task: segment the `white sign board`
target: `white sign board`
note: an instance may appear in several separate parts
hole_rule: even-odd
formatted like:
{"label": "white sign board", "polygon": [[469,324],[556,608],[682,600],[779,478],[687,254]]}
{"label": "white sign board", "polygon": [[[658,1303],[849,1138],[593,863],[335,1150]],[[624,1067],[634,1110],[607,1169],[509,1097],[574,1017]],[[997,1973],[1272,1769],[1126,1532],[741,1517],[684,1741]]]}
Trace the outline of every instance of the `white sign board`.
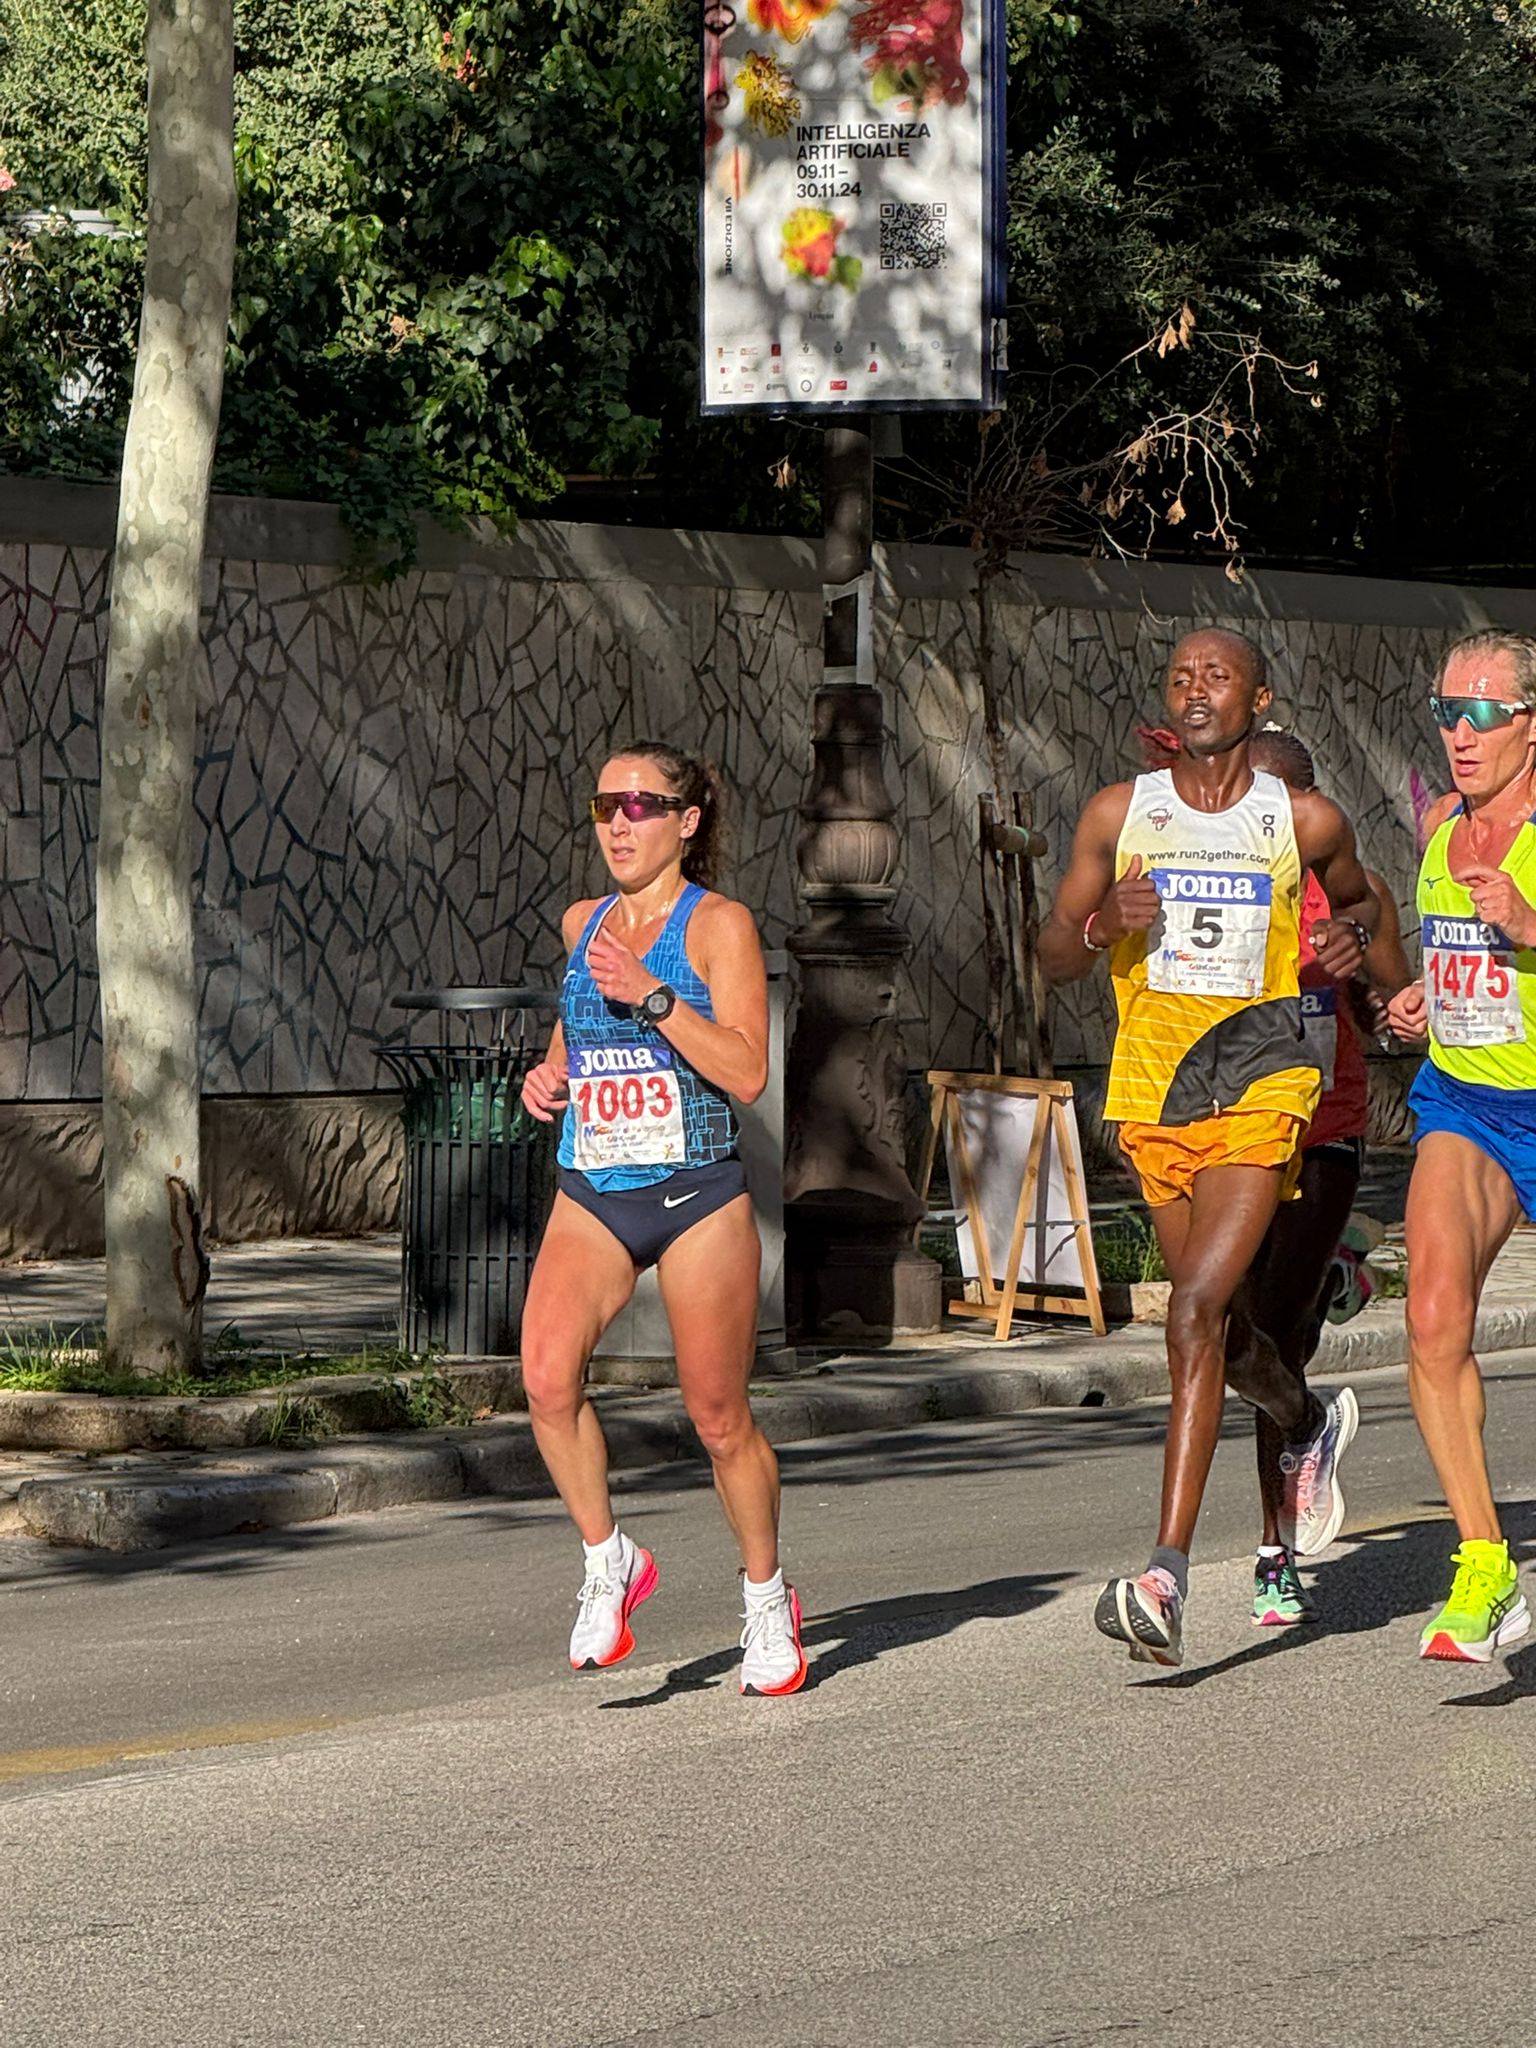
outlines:
{"label": "white sign board", "polygon": [[995,405],[1004,361],[1002,199],[1003,30],[1001,0],[706,0],[704,15],[704,173],[701,203],[701,409],[706,413],[959,409]]}
{"label": "white sign board", "polygon": [[[1048,1098],[956,1089],[955,1101],[993,1273],[984,1277],[969,1214],[962,1213],[957,1226],[957,1244],[962,1273],[968,1281],[987,1277],[997,1286],[1007,1285],[1006,1265],[1015,1229],[1028,1156],[1038,1117],[1048,1119],[1039,1176],[1023,1242],[1018,1282],[1023,1292],[1050,1287],[1084,1288],[1086,1284],[1075,1231],[1074,1209],[1067,1177],[1069,1165],[1076,1170],[1076,1186],[1084,1185],[1077,1121],[1070,1113],[1052,1120]],[[946,1153],[952,1190],[964,1185],[951,1127],[946,1121]],[[1064,1159],[1056,1133],[1064,1131],[1072,1160]]]}

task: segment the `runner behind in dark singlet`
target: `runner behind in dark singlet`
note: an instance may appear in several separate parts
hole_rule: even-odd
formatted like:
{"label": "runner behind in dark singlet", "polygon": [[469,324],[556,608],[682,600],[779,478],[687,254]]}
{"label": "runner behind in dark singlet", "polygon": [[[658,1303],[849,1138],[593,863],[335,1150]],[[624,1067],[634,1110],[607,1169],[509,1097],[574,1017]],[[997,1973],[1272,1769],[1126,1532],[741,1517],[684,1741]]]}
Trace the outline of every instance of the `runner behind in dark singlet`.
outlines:
{"label": "runner behind in dark singlet", "polygon": [[[1310,934],[1329,918],[1328,899],[1312,874],[1307,875],[1302,905],[1299,973],[1303,1028],[1321,1073],[1323,1092],[1303,1142],[1298,1198],[1280,1206],[1250,1273],[1247,1291],[1251,1318],[1275,1345],[1285,1366],[1301,1381],[1317,1348],[1324,1319],[1324,1297],[1339,1242],[1347,1224],[1363,1167],[1369,1107],[1367,1069],[1352,995],[1365,989],[1358,977],[1332,975],[1318,963]],[[1281,1541],[1281,1517],[1291,1456],[1269,1415],[1255,1411],[1258,1476],[1263,1509],[1263,1530],[1255,1566],[1253,1620],[1260,1626],[1291,1626],[1312,1617],[1312,1598],[1302,1585],[1292,1552]],[[1383,878],[1366,870],[1381,915],[1358,973],[1394,993],[1409,976],[1395,902]],[[1314,765],[1308,748],[1292,733],[1264,728],[1250,744],[1253,767],[1278,776],[1294,792],[1315,789]]]}

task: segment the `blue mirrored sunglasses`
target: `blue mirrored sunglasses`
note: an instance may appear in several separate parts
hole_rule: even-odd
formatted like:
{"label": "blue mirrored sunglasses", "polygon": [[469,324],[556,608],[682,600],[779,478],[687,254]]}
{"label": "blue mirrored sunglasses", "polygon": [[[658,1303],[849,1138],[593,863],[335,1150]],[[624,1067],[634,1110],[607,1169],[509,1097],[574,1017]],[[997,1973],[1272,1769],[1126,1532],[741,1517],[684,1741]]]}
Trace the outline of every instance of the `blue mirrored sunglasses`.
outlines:
{"label": "blue mirrored sunglasses", "polygon": [[1531,707],[1505,700],[1463,697],[1448,697],[1432,694],[1429,701],[1432,717],[1441,729],[1451,732],[1464,718],[1478,733],[1487,733],[1507,727],[1518,717],[1529,715]]}

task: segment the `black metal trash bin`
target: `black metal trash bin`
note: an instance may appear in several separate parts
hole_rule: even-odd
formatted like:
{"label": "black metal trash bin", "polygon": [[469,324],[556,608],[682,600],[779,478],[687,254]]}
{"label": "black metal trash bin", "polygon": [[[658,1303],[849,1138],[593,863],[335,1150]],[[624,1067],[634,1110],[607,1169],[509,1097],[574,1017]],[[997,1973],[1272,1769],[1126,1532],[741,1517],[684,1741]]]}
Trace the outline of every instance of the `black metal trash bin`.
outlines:
{"label": "black metal trash bin", "polygon": [[543,1054],[549,1015],[558,1010],[559,996],[543,989],[503,987],[433,990],[399,996],[396,1007],[440,1016],[438,1044],[389,1046],[377,1052],[403,1087],[406,1148],[402,1236],[401,1344],[414,1354],[437,1348],[455,1355],[508,1356],[517,1353],[528,1275],[554,1196],[555,1127],[530,1118],[520,1099],[522,1079]]}

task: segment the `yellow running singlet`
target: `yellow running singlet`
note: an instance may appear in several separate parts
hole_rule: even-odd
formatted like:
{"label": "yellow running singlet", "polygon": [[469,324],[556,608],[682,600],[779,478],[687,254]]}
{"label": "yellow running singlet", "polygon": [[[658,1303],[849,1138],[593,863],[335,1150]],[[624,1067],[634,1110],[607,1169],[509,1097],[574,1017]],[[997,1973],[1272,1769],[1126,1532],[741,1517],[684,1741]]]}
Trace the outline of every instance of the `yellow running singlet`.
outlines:
{"label": "yellow running singlet", "polygon": [[1138,853],[1157,886],[1163,910],[1150,932],[1129,934],[1112,948],[1110,966],[1119,1019],[1105,1113],[1112,1120],[1178,1126],[1236,1110],[1266,1110],[1310,1120],[1322,1083],[1303,1036],[1298,981],[1299,923],[1303,879],[1288,788],[1279,778],[1255,771],[1249,791],[1221,813],[1200,812],[1182,802],[1168,770],[1138,776],[1116,854],[1117,880]]}
{"label": "yellow running singlet", "polygon": [[[1449,873],[1449,842],[1459,811],[1433,833],[1421,863],[1416,898],[1420,916],[1425,986],[1430,1020],[1430,1057],[1436,1066],[1460,1081],[1509,1090],[1536,1091],[1536,949],[1517,947],[1504,932],[1479,920],[1469,891]],[[1524,823],[1500,865],[1528,899],[1536,903],[1536,821]]]}

